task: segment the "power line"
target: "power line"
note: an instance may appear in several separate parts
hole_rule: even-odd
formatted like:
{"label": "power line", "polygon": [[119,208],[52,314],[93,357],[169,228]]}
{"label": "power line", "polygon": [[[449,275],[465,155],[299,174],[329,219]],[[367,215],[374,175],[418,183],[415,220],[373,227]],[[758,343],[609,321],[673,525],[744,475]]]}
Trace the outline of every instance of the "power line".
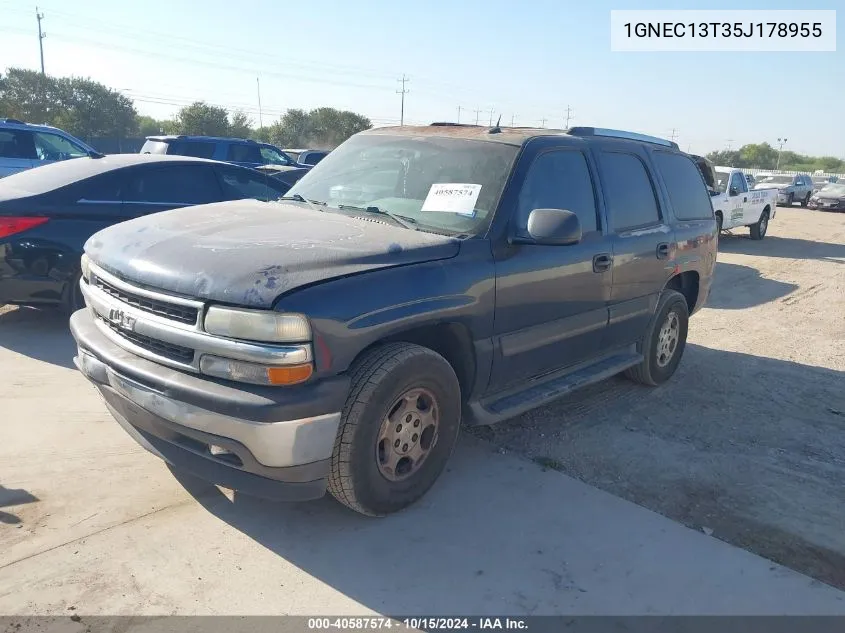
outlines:
{"label": "power line", "polygon": [[41,27],[41,22],[44,18],[44,14],[39,12],[37,5],[36,8],[36,15],[38,26],[39,45],[40,53],[40,58],[41,72],[43,76],[45,73],[44,59],[43,44],[43,40],[46,36],[46,33],[43,33]]}
{"label": "power line", "polygon": [[405,88],[405,84],[410,80],[403,74],[402,78],[397,80],[401,82],[402,86],[401,90],[396,91],[401,95],[400,127],[404,125],[404,109],[405,95],[410,91]]}

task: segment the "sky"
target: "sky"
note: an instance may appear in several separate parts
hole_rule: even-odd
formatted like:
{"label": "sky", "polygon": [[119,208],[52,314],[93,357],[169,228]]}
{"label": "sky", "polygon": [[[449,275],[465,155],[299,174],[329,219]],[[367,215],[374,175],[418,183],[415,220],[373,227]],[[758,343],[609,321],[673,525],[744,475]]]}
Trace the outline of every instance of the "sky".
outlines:
{"label": "sky", "polygon": [[[845,158],[845,55],[840,37],[837,52],[765,53],[742,52],[634,53],[610,52],[610,9],[795,9],[800,3],[776,0],[695,4],[686,0],[667,2],[524,0],[366,0],[358,3],[340,0],[252,0],[240,3],[229,0],[39,0],[38,9],[43,15],[45,69],[48,74],[85,76],[122,91],[134,100],[139,113],[165,119],[195,99],[244,111],[257,123],[271,124],[288,108],[336,107],[367,115],[376,125],[399,124],[401,76],[406,76],[405,123],[457,120],[486,123],[501,116],[504,125],[564,127],[569,107],[571,125],[606,127],[675,138],[682,149],[699,153],[786,138],[785,150]],[[0,0],[0,72],[10,67],[40,68],[35,4],[25,0]],[[815,0],[811,9],[842,9],[841,0]],[[837,13],[837,32],[841,34],[844,11]]]}

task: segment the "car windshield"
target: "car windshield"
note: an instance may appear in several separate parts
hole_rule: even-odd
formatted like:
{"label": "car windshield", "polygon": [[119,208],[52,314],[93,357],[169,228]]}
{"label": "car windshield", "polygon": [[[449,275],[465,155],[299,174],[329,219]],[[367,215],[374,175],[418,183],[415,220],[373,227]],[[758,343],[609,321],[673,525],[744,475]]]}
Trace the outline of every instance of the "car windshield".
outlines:
{"label": "car windshield", "polygon": [[828,184],[821,189],[817,194],[828,197],[845,197],[845,184]]}
{"label": "car windshield", "polygon": [[364,134],[350,139],[330,153],[288,192],[287,197],[297,196],[340,211],[386,212],[403,218],[411,227],[449,234],[479,234],[489,224],[519,150],[517,146],[496,142],[452,138],[379,134]]}
{"label": "car windshield", "polygon": [[721,193],[727,192],[729,182],[730,178],[730,172],[715,171],[715,186],[717,190]]}
{"label": "car windshield", "polygon": [[767,176],[759,184],[792,184],[794,176],[783,175]]}

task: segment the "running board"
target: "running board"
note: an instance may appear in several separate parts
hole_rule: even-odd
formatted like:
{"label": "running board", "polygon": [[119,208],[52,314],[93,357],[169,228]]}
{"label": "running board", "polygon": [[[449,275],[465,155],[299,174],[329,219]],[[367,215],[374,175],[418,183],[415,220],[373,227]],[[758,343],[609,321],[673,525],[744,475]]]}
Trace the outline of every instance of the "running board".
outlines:
{"label": "running board", "polygon": [[531,381],[517,390],[494,395],[479,401],[468,403],[464,413],[464,422],[470,426],[487,425],[515,417],[533,409],[551,402],[576,390],[602,381],[642,362],[643,358],[642,354],[626,351],[605,358],[597,362],[575,369],[569,368]]}

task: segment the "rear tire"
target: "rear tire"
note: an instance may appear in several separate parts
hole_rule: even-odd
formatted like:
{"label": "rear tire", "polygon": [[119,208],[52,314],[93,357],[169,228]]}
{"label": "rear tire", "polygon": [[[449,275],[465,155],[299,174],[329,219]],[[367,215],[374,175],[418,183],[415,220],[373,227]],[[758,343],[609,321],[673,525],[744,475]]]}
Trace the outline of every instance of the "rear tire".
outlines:
{"label": "rear tire", "polygon": [[640,364],[625,371],[625,376],[637,383],[656,387],[671,378],[678,366],[684,352],[688,328],[689,311],[686,299],[681,293],[674,290],[665,290],[662,294],[647,333],[640,346],[640,350],[644,358]]}
{"label": "rear tire", "polygon": [[750,226],[750,236],[752,240],[761,240],[765,237],[767,230],[769,218],[769,211],[764,210],[758,222]]}
{"label": "rear tire", "polygon": [[812,194],[808,192],[804,199],[802,201],[800,205],[800,206],[805,208],[807,207]]}
{"label": "rear tire", "polygon": [[371,516],[382,516],[404,509],[422,497],[441,474],[456,445],[461,420],[461,398],[460,385],[453,369],[443,357],[428,348],[408,343],[392,343],[375,348],[356,361],[351,370],[351,387],[343,412],[332,455],[328,489],[336,499],[356,512]]}

